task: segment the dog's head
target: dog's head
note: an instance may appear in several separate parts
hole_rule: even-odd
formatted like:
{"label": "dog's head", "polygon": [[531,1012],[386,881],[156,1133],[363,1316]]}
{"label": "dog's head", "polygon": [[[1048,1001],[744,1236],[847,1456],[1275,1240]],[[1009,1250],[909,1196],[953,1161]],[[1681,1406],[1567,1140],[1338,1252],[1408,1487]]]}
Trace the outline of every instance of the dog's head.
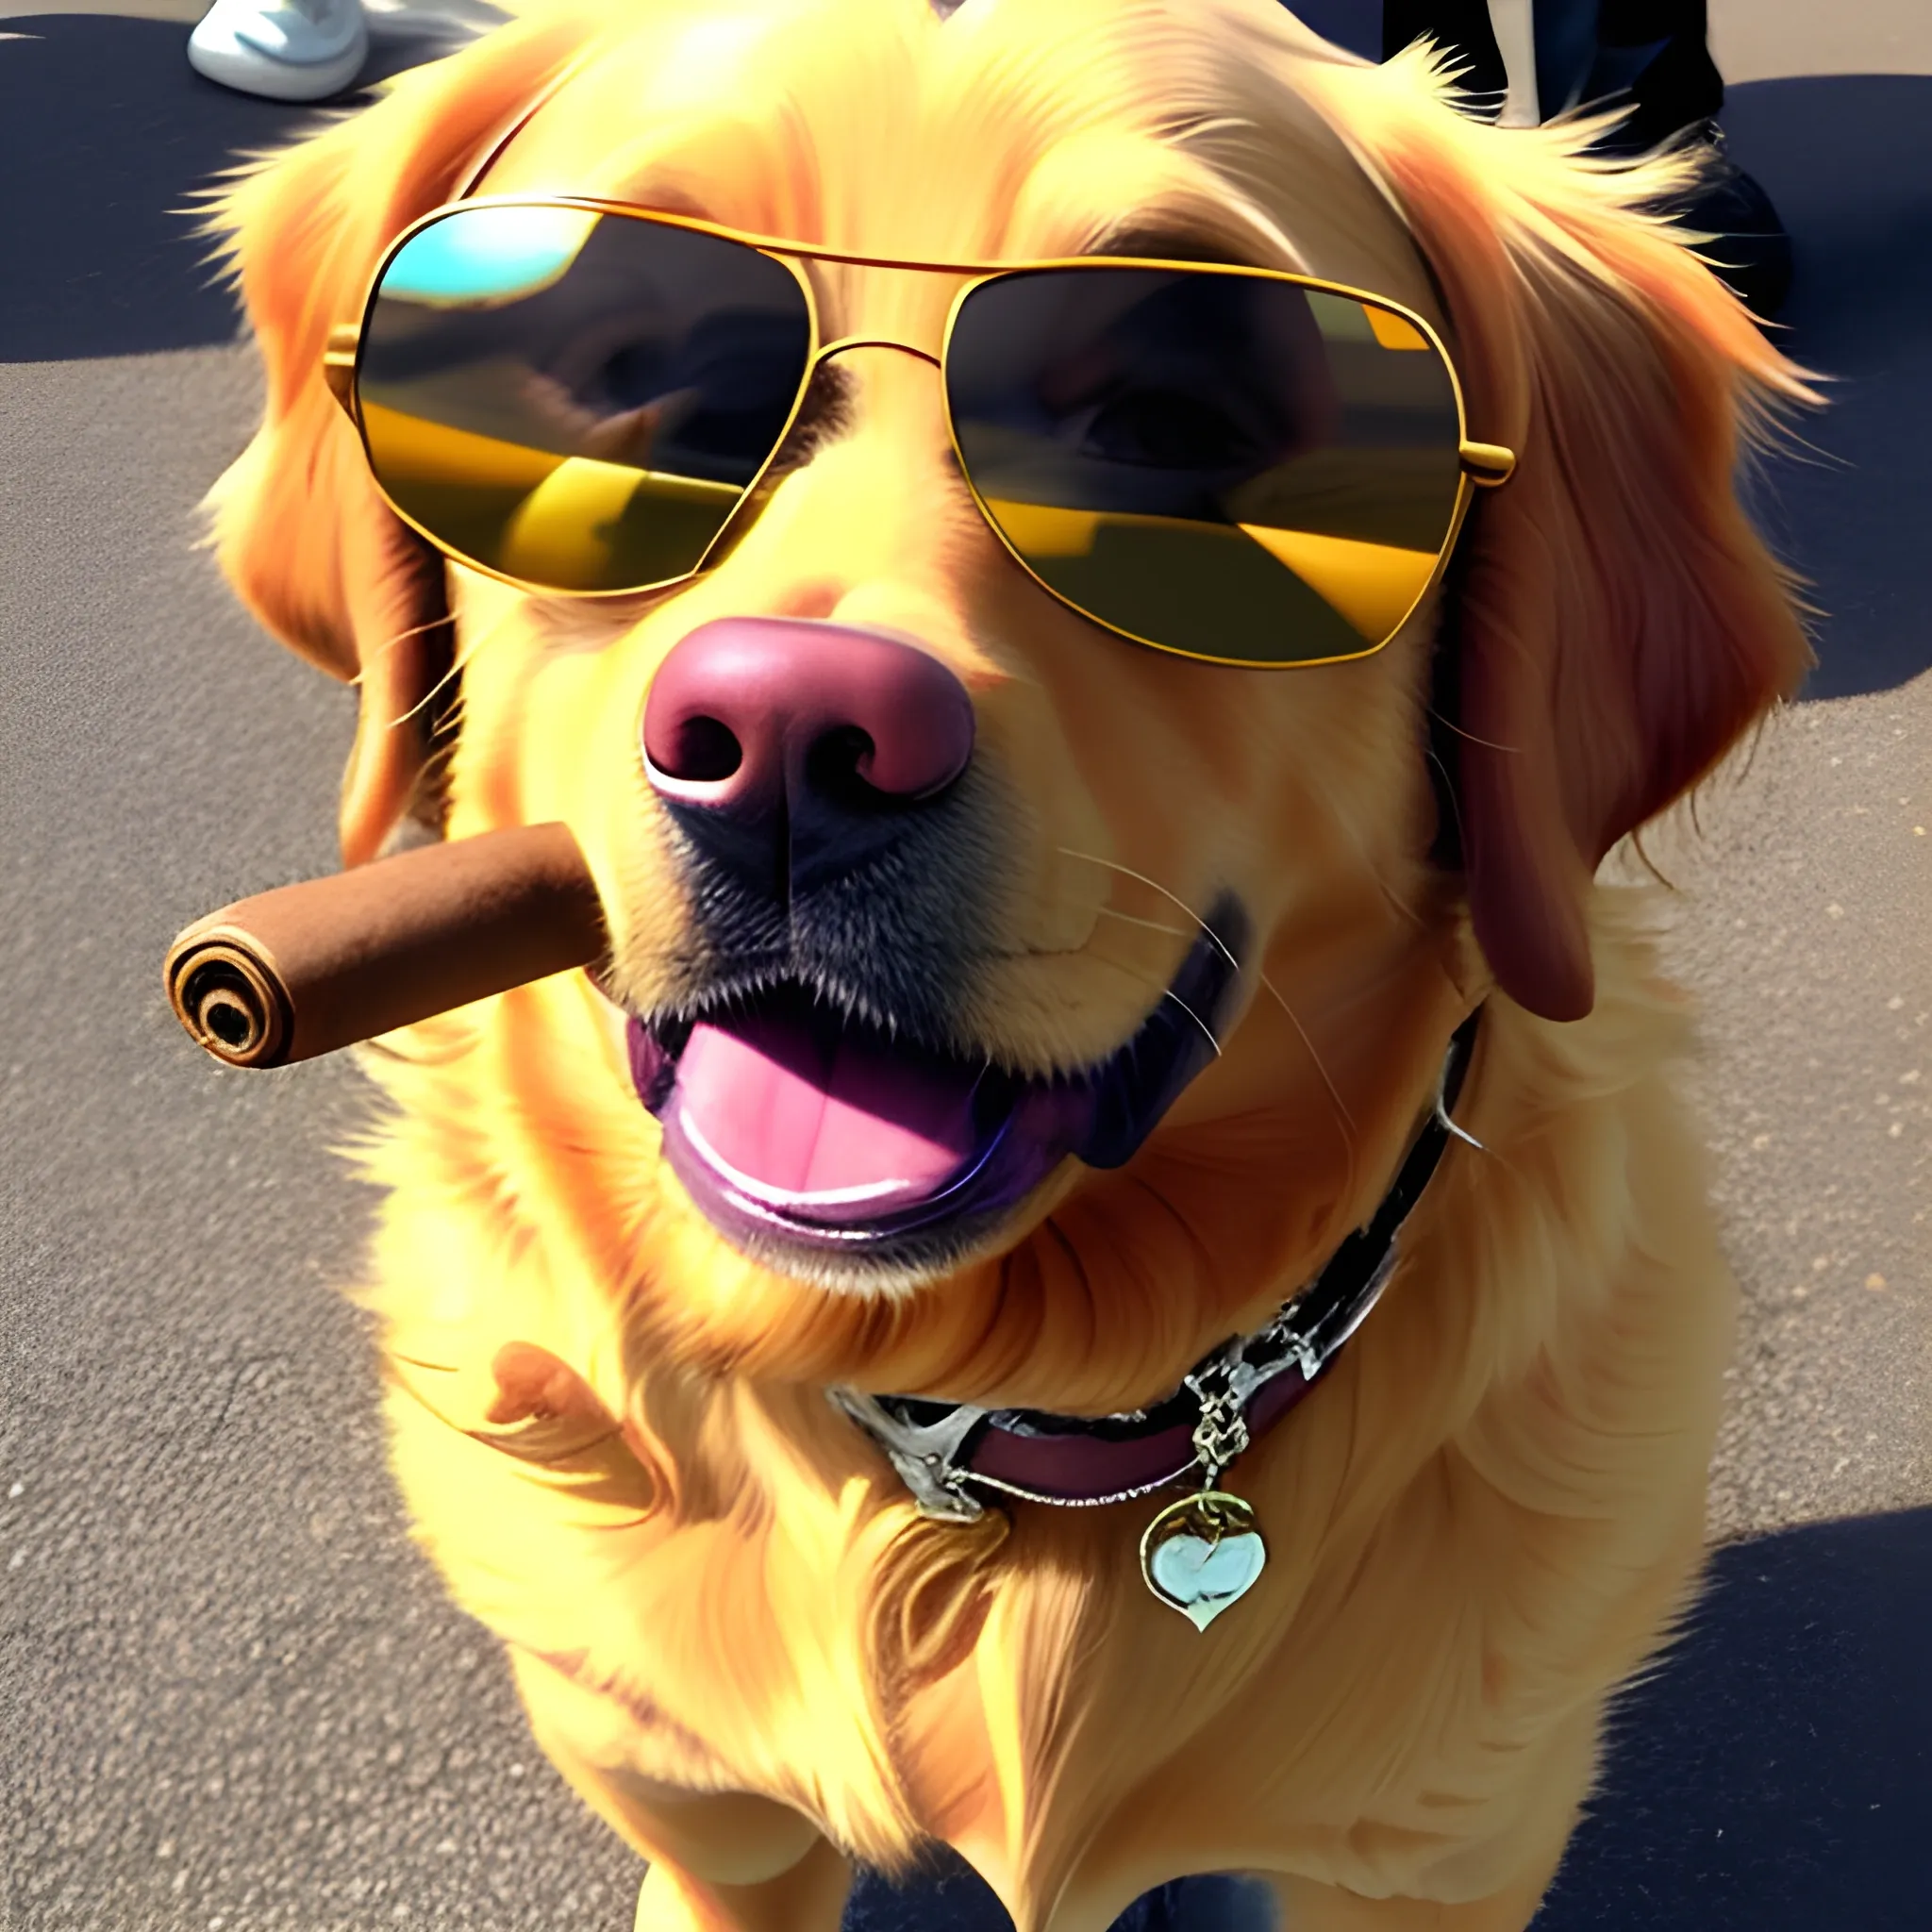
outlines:
{"label": "dog's head", "polygon": [[[642,0],[635,8],[538,10],[244,179],[224,210],[269,377],[266,423],[217,493],[222,561],[268,625],[362,693],[341,824],[352,863],[429,799],[452,834],[561,818],[591,858],[615,941],[596,1029],[540,1002],[505,1003],[512,1035],[469,1099],[541,1119],[591,1176],[572,1208],[664,1285],[713,1284],[678,1320],[718,1356],[853,1373],[1073,1407],[1144,1395],[1363,1214],[1408,1128],[1449,1029],[1488,986],[1551,1021],[1591,1007],[1587,893],[1603,853],[1697,781],[1800,675],[1807,653],[1780,581],[1732,494],[1740,423],[1796,383],[1744,313],[1642,205],[1682,183],[1686,163],[1615,175],[1574,160],[1574,136],[1493,129],[1462,117],[1421,57],[1376,70],[1325,46],[1267,0]],[[666,592],[585,599],[540,593],[445,561],[385,503],[322,362],[393,238],[475,176],[487,193],[595,196],[875,261],[968,264],[1124,254],[1285,269],[1390,298],[1437,329],[1461,379],[1469,436],[1519,453],[1514,478],[1479,501],[1445,578],[1379,653],[1300,669],[1228,669],[1139,646],[1058,602],[1008,554],[958,470],[934,358],[961,275],[813,262],[820,340],[853,344],[824,362],[722,560]],[[945,1294],[820,1293],[943,1280]]]}

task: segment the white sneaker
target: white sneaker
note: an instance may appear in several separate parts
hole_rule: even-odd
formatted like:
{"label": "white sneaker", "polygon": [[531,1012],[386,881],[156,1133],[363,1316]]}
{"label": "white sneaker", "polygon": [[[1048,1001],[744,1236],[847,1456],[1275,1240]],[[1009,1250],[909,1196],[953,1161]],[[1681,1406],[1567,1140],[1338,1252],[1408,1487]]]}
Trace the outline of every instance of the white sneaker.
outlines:
{"label": "white sneaker", "polygon": [[360,0],[216,0],[189,39],[189,61],[204,77],[246,93],[287,101],[317,101],[343,91],[355,78],[368,55],[368,33]]}

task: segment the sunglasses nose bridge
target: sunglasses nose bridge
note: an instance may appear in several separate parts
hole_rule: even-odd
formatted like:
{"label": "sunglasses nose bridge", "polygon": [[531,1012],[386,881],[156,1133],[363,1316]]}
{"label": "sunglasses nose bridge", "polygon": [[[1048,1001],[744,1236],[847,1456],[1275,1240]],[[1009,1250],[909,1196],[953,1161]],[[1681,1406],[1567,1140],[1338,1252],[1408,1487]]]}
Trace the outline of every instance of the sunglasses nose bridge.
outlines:
{"label": "sunglasses nose bridge", "polygon": [[966,278],[960,272],[918,263],[876,261],[800,264],[812,283],[822,341],[814,364],[859,347],[891,348],[938,367],[958,285]]}
{"label": "sunglasses nose bridge", "polygon": [[937,369],[941,365],[941,354],[893,337],[875,334],[854,334],[833,341],[817,351],[812,363],[812,371],[833,358],[857,349],[883,349],[896,351],[923,361]]}

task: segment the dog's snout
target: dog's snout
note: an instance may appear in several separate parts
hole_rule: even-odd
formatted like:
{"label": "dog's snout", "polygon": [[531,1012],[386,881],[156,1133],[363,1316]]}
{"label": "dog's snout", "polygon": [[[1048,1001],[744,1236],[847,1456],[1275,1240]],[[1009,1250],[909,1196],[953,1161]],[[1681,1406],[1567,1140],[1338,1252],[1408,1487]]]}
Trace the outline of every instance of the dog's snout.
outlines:
{"label": "dog's snout", "polygon": [[698,837],[740,857],[746,833],[785,838],[793,866],[802,858],[834,859],[875,841],[868,824],[942,795],[964,772],[973,752],[975,722],[971,698],[958,677],[935,656],[891,637],[815,620],[747,618],[713,621],[695,629],[672,649],[651,685],[642,720],[642,745],[649,782]]}

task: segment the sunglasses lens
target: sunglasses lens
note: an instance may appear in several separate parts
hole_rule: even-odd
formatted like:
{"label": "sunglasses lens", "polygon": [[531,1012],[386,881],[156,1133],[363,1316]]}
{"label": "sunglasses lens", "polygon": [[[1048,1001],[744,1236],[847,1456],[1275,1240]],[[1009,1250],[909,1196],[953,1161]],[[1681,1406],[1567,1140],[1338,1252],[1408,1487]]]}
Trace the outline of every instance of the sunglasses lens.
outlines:
{"label": "sunglasses lens", "polygon": [[947,350],[948,396],[962,463],[990,517],[1022,561],[1052,591],[1086,614],[1149,644],[1202,658],[1271,666],[1361,656],[1389,641],[1427,588],[1453,533],[1461,497],[1460,419],[1452,377],[1439,350],[1393,309],[1254,275],[1101,266],[1016,273],[973,289],[959,306]]}
{"label": "sunglasses lens", "polygon": [[809,359],[811,325],[805,293],[785,265],[743,244],[698,232],[561,207],[482,205],[458,208],[415,231],[385,265],[365,325],[357,392],[373,471],[393,504],[440,543],[488,569],[549,588],[576,591],[639,590],[692,572],[783,437]]}

